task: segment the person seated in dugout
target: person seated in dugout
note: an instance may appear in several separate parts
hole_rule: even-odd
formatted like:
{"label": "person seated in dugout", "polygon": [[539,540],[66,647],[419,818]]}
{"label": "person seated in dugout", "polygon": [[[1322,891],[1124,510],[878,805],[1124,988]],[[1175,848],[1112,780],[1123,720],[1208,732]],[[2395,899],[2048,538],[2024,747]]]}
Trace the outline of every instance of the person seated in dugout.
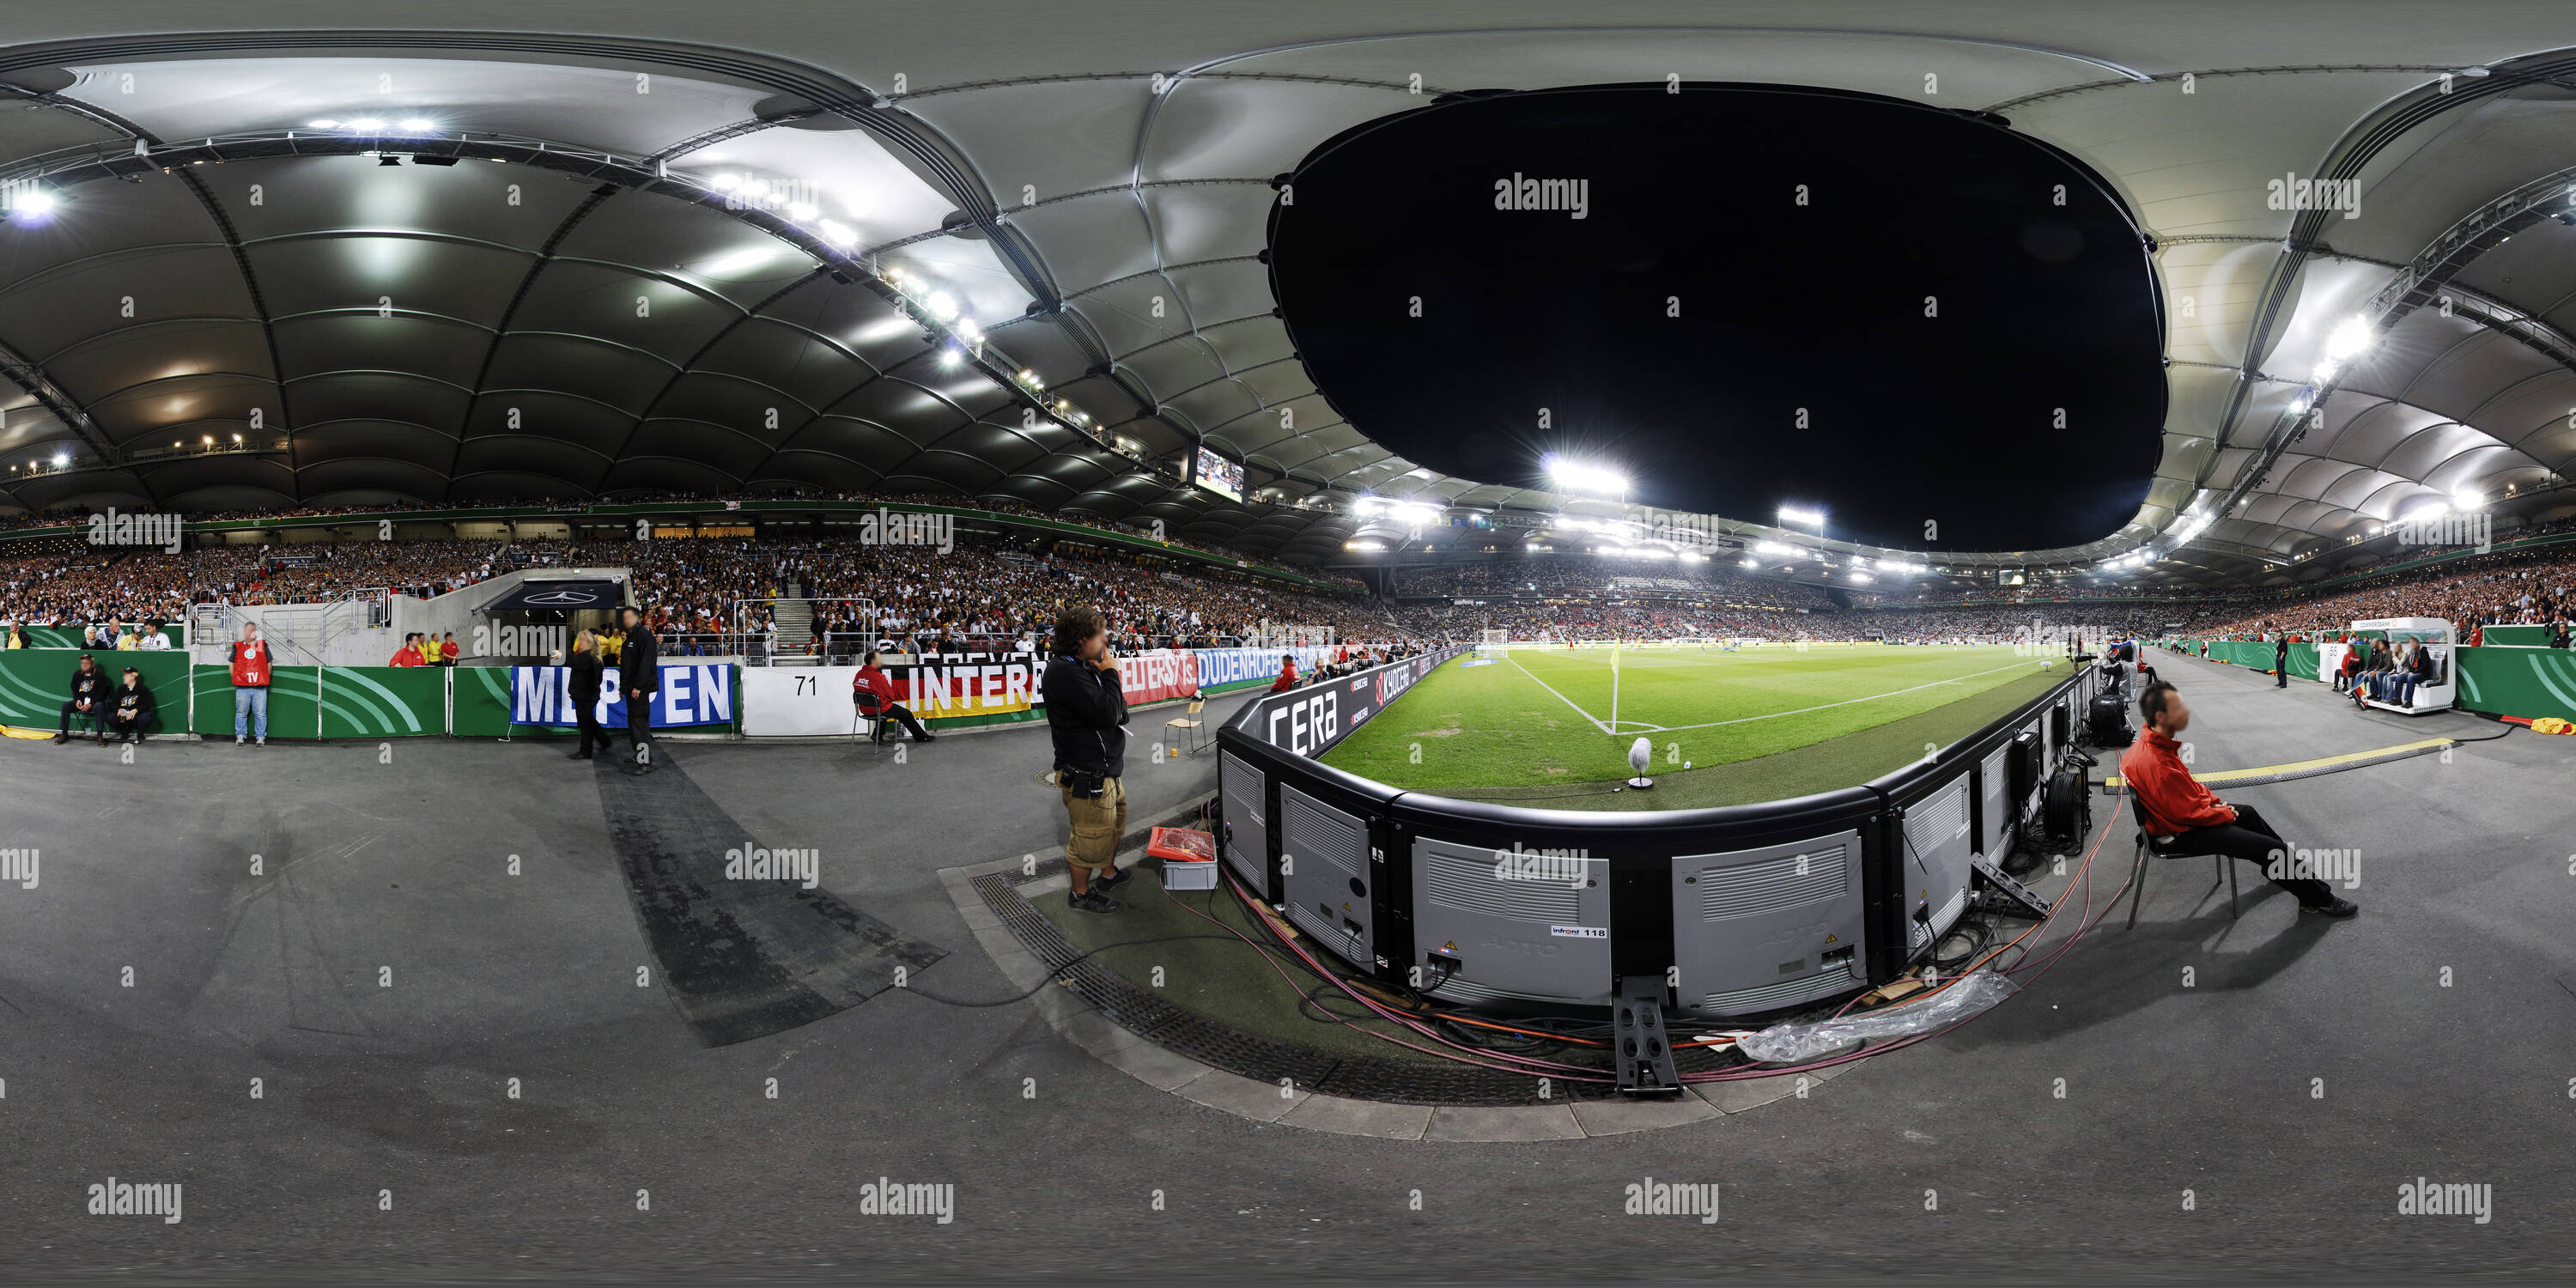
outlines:
{"label": "person seated in dugout", "polygon": [[107,714],[111,701],[112,682],[91,653],[83,653],[71,679],[69,700],[62,705],[60,723],[54,740],[58,745],[71,741],[71,725],[77,719],[87,723],[100,743],[106,741]]}
{"label": "person seated in dugout", "polygon": [[2180,759],[2180,738],[2192,716],[2173,684],[2149,685],[2138,702],[2145,729],[2120,759],[2120,774],[2136,803],[2141,827],[2158,855],[2214,854],[2263,864],[2266,877],[2298,899],[2301,911],[2336,919],[2350,918],[2358,911],[2357,904],[2334,895],[2326,881],[2289,875],[2290,847],[2251,806],[2229,806],[2194,777]]}
{"label": "person seated in dugout", "polygon": [[155,703],[137,668],[128,665],[122,670],[121,682],[112,695],[111,724],[118,741],[140,743],[155,717]]}

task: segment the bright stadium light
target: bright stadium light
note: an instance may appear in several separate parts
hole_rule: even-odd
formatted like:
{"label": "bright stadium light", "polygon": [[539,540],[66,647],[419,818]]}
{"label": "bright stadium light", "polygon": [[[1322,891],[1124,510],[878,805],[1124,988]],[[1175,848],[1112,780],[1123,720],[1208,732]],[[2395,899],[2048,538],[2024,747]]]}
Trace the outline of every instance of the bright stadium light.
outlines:
{"label": "bright stadium light", "polygon": [[1825,521],[1825,515],[1819,510],[1785,505],[1778,508],[1778,520],[1782,526],[1799,526],[1821,531]]}
{"label": "bright stadium light", "polygon": [[2356,316],[2337,326],[2326,340],[2324,354],[2328,362],[2340,364],[2367,353],[2376,343],[2377,335],[2368,318]]}
{"label": "bright stadium light", "polygon": [[2403,516],[2403,521],[2418,522],[2441,518],[2451,512],[2452,507],[2448,502],[2438,499],[2434,499]]}
{"label": "bright stadium light", "polygon": [[2474,510],[2484,506],[2487,499],[2480,490],[2472,486],[2464,484],[2454,489],[2453,498],[2461,510]]}
{"label": "bright stadium light", "polygon": [[1865,572],[1855,570],[1849,573],[1849,580],[1855,583],[1868,584],[1873,583],[1873,578]]}
{"label": "bright stadium light", "polygon": [[1625,496],[1631,483],[1625,475],[1603,466],[1577,461],[1551,453],[1542,458],[1542,468],[1553,481],[1566,491],[1606,496]]}
{"label": "bright stadium light", "polygon": [[1798,548],[1784,543],[1769,541],[1757,542],[1754,548],[1757,552],[1769,554],[1794,557],[1799,554]]}
{"label": "bright stadium light", "polygon": [[1740,566],[1749,569],[1760,567],[1760,561],[1750,558],[1740,559]]}

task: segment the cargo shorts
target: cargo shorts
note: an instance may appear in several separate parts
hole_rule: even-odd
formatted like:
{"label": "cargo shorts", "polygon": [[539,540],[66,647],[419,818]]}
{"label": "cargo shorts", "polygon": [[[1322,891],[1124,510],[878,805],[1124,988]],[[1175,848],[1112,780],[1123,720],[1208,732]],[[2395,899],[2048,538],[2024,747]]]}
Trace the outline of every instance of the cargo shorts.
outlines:
{"label": "cargo shorts", "polygon": [[1121,780],[1115,776],[1104,779],[1101,796],[1088,798],[1075,795],[1069,786],[1060,788],[1068,817],[1070,834],[1065,847],[1069,865],[1096,870],[1110,867],[1125,829],[1128,807]]}

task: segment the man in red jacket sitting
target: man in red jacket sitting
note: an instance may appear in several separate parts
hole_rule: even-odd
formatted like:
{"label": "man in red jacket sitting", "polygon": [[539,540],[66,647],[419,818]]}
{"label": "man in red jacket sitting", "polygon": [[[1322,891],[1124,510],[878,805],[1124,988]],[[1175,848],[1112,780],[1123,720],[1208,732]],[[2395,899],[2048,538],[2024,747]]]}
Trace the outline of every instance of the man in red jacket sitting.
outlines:
{"label": "man in red jacket sitting", "polygon": [[[854,703],[858,704],[863,712],[873,705],[880,723],[879,732],[883,732],[883,721],[898,721],[916,742],[931,742],[932,736],[908,710],[896,702],[897,692],[890,679],[878,666],[879,653],[874,649],[867,651],[853,682]],[[873,703],[863,699],[861,694],[873,694]]]}
{"label": "man in red jacket sitting", "polygon": [[1293,653],[1282,654],[1282,667],[1280,673],[1269,692],[1274,694],[1287,691],[1297,686],[1297,676],[1295,658]]}
{"label": "man in red jacket sitting", "polygon": [[2149,684],[2139,702],[2145,730],[2120,759],[2120,774],[2133,795],[2151,848],[2160,853],[2217,854],[2264,864],[2267,876],[2298,899],[2301,910],[2338,920],[2357,913],[2357,905],[2335,895],[2323,880],[2288,876],[2292,848],[2250,807],[2232,807],[2222,802],[2181,763],[2177,736],[2186,730],[2191,713],[2171,683]]}

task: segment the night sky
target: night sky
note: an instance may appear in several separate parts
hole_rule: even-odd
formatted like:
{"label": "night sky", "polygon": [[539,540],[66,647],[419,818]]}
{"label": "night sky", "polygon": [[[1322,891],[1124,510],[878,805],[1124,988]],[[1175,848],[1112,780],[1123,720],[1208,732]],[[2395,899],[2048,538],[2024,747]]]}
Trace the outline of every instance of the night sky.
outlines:
{"label": "night sky", "polygon": [[[1325,395],[1363,432],[1413,462],[1478,481],[1545,487],[1536,462],[1547,450],[1601,458],[1628,471],[1642,503],[1770,523],[1782,502],[1824,507],[1831,537],[1930,551],[2040,549],[2101,539],[2134,515],[2156,462],[2165,404],[2155,285],[2139,237],[2086,169],[2043,145],[1989,123],[1896,100],[1781,87],[1657,85],[1542,92],[1447,102],[1348,132],[1310,154],[1272,218],[1272,272],[1288,328]],[[1496,181],[1514,176],[1583,181],[1584,211],[1496,209]]]}

